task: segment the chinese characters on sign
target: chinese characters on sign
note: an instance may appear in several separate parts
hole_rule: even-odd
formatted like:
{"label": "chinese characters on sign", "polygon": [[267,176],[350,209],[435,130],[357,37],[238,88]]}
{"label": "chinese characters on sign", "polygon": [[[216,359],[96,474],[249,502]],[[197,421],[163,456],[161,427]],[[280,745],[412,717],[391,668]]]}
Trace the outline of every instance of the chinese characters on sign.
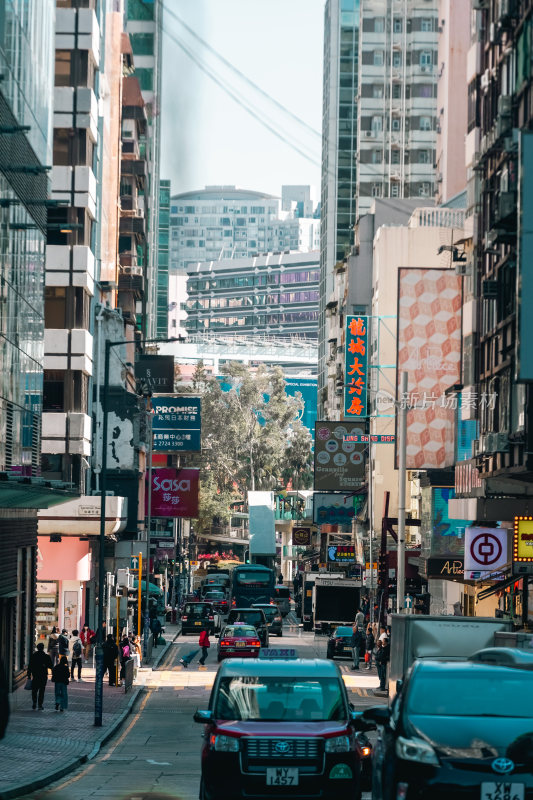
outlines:
{"label": "chinese characters on sign", "polygon": [[307,527],[299,527],[293,529],[292,536],[292,541],[293,545],[298,546],[311,546],[311,528]]}
{"label": "chinese characters on sign", "polygon": [[347,316],[345,363],[344,416],[348,418],[363,418],[367,416],[368,364],[368,316]]}
{"label": "chinese characters on sign", "polygon": [[[156,468],[152,470],[151,505],[151,512],[153,517],[175,517],[196,518],[198,514],[198,488],[199,470],[195,469]],[[146,497],[146,514],[148,503],[148,491]]]}
{"label": "chinese characters on sign", "polygon": [[156,396],[152,398],[152,405],[154,412],[152,425],[153,437],[153,452],[199,452],[201,448],[201,398],[184,395],[175,397]]}
{"label": "chinese characters on sign", "polygon": [[513,574],[533,574],[533,517],[529,516],[521,516],[514,519],[513,554]]}
{"label": "chinese characters on sign", "polygon": [[355,548],[349,545],[347,546],[328,546],[328,561],[337,563],[350,562],[355,562]]}

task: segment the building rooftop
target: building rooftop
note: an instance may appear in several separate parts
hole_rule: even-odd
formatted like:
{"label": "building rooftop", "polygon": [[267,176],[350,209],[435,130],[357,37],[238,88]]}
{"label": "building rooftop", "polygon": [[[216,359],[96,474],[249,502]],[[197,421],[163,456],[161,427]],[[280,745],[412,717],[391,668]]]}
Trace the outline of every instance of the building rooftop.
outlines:
{"label": "building rooftop", "polygon": [[278,197],[262,192],[258,192],[253,190],[239,189],[231,185],[209,185],[203,189],[177,194],[172,196],[172,200],[242,200],[279,199]]}
{"label": "building rooftop", "polygon": [[276,267],[280,265],[288,266],[305,265],[319,265],[320,252],[316,249],[315,251],[303,252],[295,251],[279,253],[271,253],[253,256],[238,258],[227,258],[214,261],[199,262],[194,265],[190,264],[186,269],[188,275],[193,275],[199,273],[234,270],[247,270],[272,266]]}

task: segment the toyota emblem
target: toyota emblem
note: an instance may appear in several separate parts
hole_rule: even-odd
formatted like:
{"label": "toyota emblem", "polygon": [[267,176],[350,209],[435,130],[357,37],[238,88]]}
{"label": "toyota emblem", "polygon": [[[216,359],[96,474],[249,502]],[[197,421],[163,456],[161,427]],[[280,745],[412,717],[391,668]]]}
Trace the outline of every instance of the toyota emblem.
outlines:
{"label": "toyota emblem", "polygon": [[501,774],[507,774],[513,771],[515,765],[513,761],[507,758],[502,757],[494,760],[491,765],[494,772]]}
{"label": "toyota emblem", "polygon": [[275,750],[277,753],[284,754],[288,753],[290,749],[290,745],[288,741],[278,741],[275,745]]}

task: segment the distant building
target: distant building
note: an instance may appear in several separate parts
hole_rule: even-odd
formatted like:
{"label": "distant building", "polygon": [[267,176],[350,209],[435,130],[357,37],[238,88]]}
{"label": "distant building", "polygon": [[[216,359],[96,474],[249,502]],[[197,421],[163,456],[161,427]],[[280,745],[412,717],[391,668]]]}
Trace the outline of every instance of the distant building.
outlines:
{"label": "distant building", "polygon": [[435,149],[438,124],[437,113],[437,84],[438,0],[361,0],[360,12],[361,17],[358,129],[357,217],[370,210],[374,198],[384,197],[403,198],[433,198],[435,191]]}
{"label": "distant building", "polygon": [[282,200],[281,205],[282,211],[290,212],[294,210],[295,216],[302,217],[313,217],[313,204],[310,193],[311,190],[309,185],[282,185]]}
{"label": "distant building", "polygon": [[186,269],[192,264],[211,260],[248,257],[269,252],[289,250],[299,250],[306,251],[314,248],[318,239],[318,224],[316,219],[297,218],[289,216],[290,212],[280,213],[279,198],[265,193],[238,189],[234,186],[208,186],[202,190],[172,196],[170,214],[170,271]]}
{"label": "distant building", "polygon": [[188,317],[185,324],[190,333],[206,332],[241,335],[264,334],[270,337],[296,337],[315,340],[317,336],[319,276],[319,252],[308,253],[277,253],[252,258],[230,259],[200,263],[188,269],[187,289],[189,297],[187,307]]}
{"label": "distant building", "polygon": [[186,336],[185,321],[187,318],[186,306],[187,294],[187,273],[183,270],[170,273],[168,277],[168,309],[167,316],[168,328],[167,332],[168,338],[176,338]]}

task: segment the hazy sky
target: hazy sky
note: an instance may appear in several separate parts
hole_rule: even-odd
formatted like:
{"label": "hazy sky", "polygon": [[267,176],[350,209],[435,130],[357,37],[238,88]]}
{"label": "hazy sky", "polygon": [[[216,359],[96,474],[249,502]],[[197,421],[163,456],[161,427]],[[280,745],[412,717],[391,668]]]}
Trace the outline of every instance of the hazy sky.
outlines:
{"label": "hazy sky", "polygon": [[[312,184],[318,201],[320,181],[320,139],[259,94],[208,51],[169,13],[165,12],[163,46],[162,131],[161,178],[170,178],[172,194],[200,188],[208,184],[227,184],[279,194],[282,184]],[[272,97],[317,131],[321,130],[323,12],[324,0],[165,0],[165,8],[182,18],[199,36]],[[313,164],[264,128],[207,76],[183,51],[171,36],[181,40],[205,66],[216,74],[217,79],[252,105],[256,114],[315,160]]]}

